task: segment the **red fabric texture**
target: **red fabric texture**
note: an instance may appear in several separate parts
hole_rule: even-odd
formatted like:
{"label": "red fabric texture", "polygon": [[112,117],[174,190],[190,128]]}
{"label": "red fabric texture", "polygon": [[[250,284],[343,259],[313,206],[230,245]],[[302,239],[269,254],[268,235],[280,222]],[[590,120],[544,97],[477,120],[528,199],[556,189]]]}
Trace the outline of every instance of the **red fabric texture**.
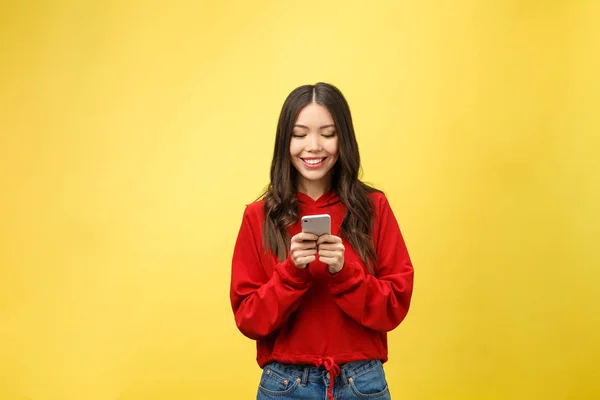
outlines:
{"label": "red fabric texture", "polygon": [[[403,237],[385,194],[376,192],[369,195],[376,211],[372,235],[377,255],[375,274],[371,274],[365,264],[347,241],[343,240],[345,248],[345,265],[339,273],[332,275],[328,272],[327,265],[317,260],[304,269],[295,266],[290,257],[280,263],[272,252],[266,252],[262,244],[262,235],[264,215],[262,200],[248,205],[245,210],[233,253],[230,298],[237,326],[242,333],[257,342],[257,362],[261,368],[273,361],[296,364],[309,364],[325,367],[330,373],[332,381],[339,364],[355,361],[378,359],[385,363],[388,358],[387,333],[397,327],[407,315],[412,297],[414,271]],[[300,216],[328,213],[331,217],[332,234],[341,237],[340,228],[347,209],[332,189],[315,201],[303,193],[297,193]],[[290,237],[302,231],[299,220],[289,231]]]}

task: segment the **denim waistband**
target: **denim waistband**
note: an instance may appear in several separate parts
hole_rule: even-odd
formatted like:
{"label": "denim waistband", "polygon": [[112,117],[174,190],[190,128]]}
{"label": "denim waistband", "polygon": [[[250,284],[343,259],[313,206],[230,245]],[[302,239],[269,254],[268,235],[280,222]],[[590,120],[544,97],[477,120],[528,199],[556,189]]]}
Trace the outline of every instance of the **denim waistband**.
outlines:
{"label": "denim waistband", "polygon": [[[300,378],[305,385],[307,381],[317,382],[322,380],[324,376],[327,376],[327,371],[323,366],[317,367],[313,365],[297,364],[286,364],[278,362],[272,362],[264,366],[265,369],[270,369],[287,375],[294,380]],[[340,373],[339,378],[344,384],[348,384],[348,379],[354,377],[360,376],[363,373],[368,371],[377,366],[382,364],[380,360],[368,360],[364,361],[356,361],[343,364],[340,365]]]}

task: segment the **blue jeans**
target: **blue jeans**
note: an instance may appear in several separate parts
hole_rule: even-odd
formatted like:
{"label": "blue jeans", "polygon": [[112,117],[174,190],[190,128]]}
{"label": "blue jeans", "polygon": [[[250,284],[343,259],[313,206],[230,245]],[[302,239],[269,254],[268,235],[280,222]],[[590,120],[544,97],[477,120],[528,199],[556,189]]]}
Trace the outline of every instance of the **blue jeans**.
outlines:
{"label": "blue jeans", "polygon": [[[326,400],[330,383],[329,374],[323,367],[319,368],[312,366],[284,364],[276,362],[264,366],[259,386],[257,400],[284,400],[291,399]],[[341,374],[334,379],[333,395],[336,400],[367,399],[390,400],[390,394],[381,361],[377,360],[353,362],[341,365]]]}

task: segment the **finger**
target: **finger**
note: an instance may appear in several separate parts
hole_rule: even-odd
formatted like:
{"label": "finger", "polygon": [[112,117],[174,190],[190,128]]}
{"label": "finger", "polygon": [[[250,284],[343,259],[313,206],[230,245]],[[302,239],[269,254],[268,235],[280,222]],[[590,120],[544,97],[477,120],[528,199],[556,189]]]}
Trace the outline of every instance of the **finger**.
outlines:
{"label": "finger", "polygon": [[319,249],[318,253],[320,258],[323,257],[332,257],[330,258],[338,257],[341,255],[336,251],[323,250]]}
{"label": "finger", "polygon": [[317,245],[320,245],[326,243],[330,243],[330,238],[332,235],[325,234],[320,236],[317,241]]}
{"label": "finger", "polygon": [[325,264],[330,265],[335,264],[336,262],[336,258],[330,257],[325,257],[319,256],[319,261]]}
{"label": "finger", "polygon": [[297,265],[303,265],[311,263],[315,261],[316,260],[316,256],[312,255],[314,256],[302,257],[298,259],[297,260]]}
{"label": "finger", "polygon": [[318,247],[319,250],[339,251],[343,251],[345,250],[344,246],[340,243],[333,244],[331,243],[325,243],[318,245]]}
{"label": "finger", "polygon": [[322,235],[318,238],[317,243],[319,245],[322,243],[342,243],[342,241],[340,237],[332,235],[326,234],[324,235]]}
{"label": "finger", "polygon": [[300,242],[296,242],[291,244],[290,249],[310,249],[315,248],[316,250],[317,244],[316,246],[316,241],[304,241]]}
{"label": "finger", "polygon": [[316,248],[311,250],[299,250],[294,252],[294,257],[296,258],[300,258],[309,256],[313,256],[317,254]]}
{"label": "finger", "polygon": [[317,241],[319,237],[316,235],[311,233],[301,232],[300,233],[296,235],[291,239],[294,241],[300,242],[305,241]]}

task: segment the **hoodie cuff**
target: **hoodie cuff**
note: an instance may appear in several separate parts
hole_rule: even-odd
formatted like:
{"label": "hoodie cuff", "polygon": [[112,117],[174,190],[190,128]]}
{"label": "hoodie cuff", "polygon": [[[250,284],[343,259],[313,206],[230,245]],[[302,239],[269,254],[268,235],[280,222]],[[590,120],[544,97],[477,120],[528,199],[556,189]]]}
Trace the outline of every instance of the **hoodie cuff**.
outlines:
{"label": "hoodie cuff", "polygon": [[341,271],[335,274],[328,276],[329,284],[332,294],[337,294],[342,292],[349,287],[354,285],[358,281],[362,280],[364,275],[363,269],[358,263],[352,262],[345,262],[344,266]]}
{"label": "hoodie cuff", "polygon": [[280,274],[283,281],[292,285],[297,286],[304,286],[310,279],[311,275],[307,268],[302,269],[296,266],[293,262],[289,256],[283,263],[278,266],[278,270]]}

